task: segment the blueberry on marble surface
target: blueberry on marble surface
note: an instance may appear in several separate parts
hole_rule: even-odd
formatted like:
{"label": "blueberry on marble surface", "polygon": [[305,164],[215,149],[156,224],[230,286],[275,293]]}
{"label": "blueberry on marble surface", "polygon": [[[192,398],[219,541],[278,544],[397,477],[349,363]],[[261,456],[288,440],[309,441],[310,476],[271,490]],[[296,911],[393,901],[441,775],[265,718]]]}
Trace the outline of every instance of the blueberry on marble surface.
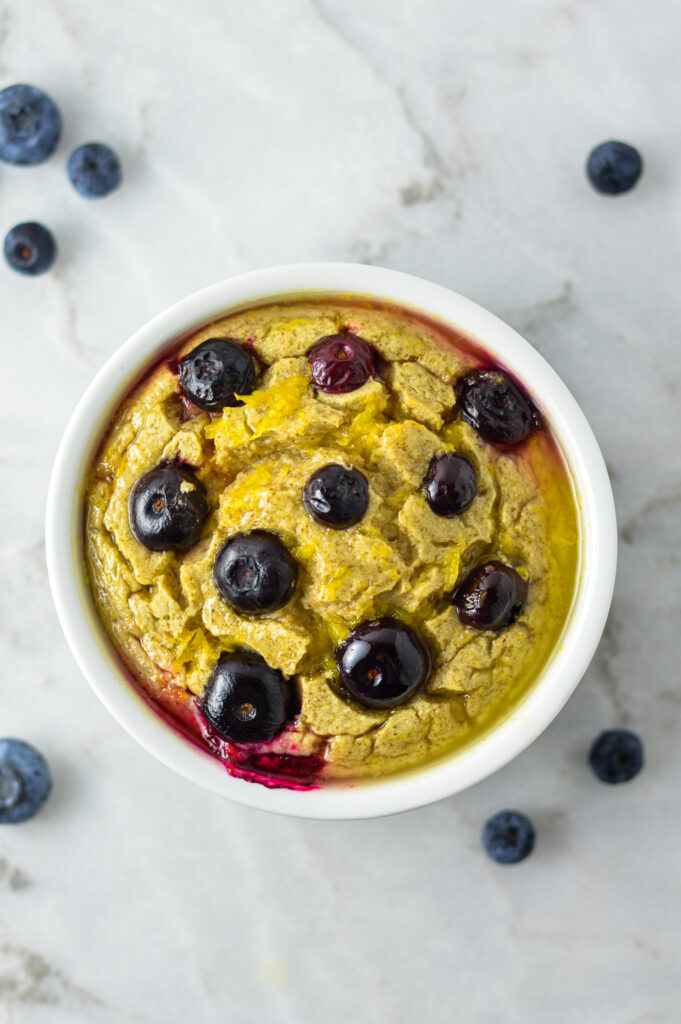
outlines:
{"label": "blueberry on marble surface", "polygon": [[150,551],[186,551],[195,544],[198,539],[209,512],[204,487],[189,466],[169,462],[161,464],[143,475],[131,489],[128,507],[130,528],[137,540]]}
{"label": "blueberry on marble surface", "polygon": [[120,162],[115,152],[108,146],[102,143],[91,142],[82,145],[73,151],[69,157],[67,165],[67,173],[73,186],[79,194],[87,198],[101,198],[107,196],[121,184],[122,173]]}
{"label": "blueberry on marble surface", "polygon": [[9,266],[16,271],[27,276],[37,276],[49,270],[53,264],[56,257],[57,249],[53,234],[43,225],[36,222],[25,222],[12,227],[4,238],[4,256]]}
{"label": "blueberry on marble surface", "polygon": [[535,845],[535,829],[529,818],[520,812],[513,810],[503,810],[488,819],[483,829],[482,839],[485,850],[490,858],[500,864],[512,864],[519,863],[530,855]]}
{"label": "blueberry on marble surface", "polygon": [[620,141],[610,140],[595,147],[588,156],[586,167],[587,176],[594,189],[602,194],[617,195],[630,191],[637,184],[643,169],[643,163],[639,152],[629,144]]}
{"label": "blueberry on marble surface", "polygon": [[643,766],[644,760],[643,746],[639,737],[631,731],[623,729],[604,730],[594,741],[589,752],[589,765],[598,779],[609,784],[617,784],[629,781],[636,776]]}
{"label": "blueberry on marble surface", "polygon": [[200,702],[200,706],[204,717],[220,736],[232,742],[265,742],[274,738],[293,717],[294,703],[291,685],[281,672],[270,667],[261,656],[253,652],[224,653],[212,673]]}
{"label": "blueberry on marble surface", "polygon": [[52,99],[40,89],[26,84],[14,84],[0,91],[0,160],[13,165],[36,165],[48,159],[56,149],[60,138],[62,125],[60,112]]}
{"label": "blueberry on marble surface", "polygon": [[181,389],[187,399],[204,411],[216,411],[226,407],[236,407],[244,404],[237,396],[250,394],[254,389],[256,378],[256,366],[252,355],[236,339],[210,338],[200,343],[180,360],[178,368]]}
{"label": "blueberry on marble surface", "polygon": [[5,738],[0,740],[0,824],[17,824],[28,820],[33,817],[40,811],[50,794],[52,787],[52,778],[50,768],[42,754],[31,745],[18,739]]}
{"label": "blueberry on marble surface", "polygon": [[394,707],[405,703],[422,689],[426,681],[430,666],[430,658],[421,640],[411,628],[395,619],[385,618],[366,622],[355,628],[334,653],[342,687],[361,705],[378,709]]}
{"label": "blueberry on marble surface", "polygon": [[247,613],[262,613],[274,610],[288,601],[294,591],[297,575],[296,561],[278,536],[263,530],[254,530],[247,533],[236,533],[224,543],[216,555],[213,572],[213,579],[222,598],[236,611]]}

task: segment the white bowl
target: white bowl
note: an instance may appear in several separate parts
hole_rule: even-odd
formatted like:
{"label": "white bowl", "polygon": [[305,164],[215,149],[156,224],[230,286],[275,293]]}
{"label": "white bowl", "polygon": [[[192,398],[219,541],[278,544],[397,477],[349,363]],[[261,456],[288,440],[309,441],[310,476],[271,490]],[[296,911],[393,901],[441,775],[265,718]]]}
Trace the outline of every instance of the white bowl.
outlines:
{"label": "white bowl", "polygon": [[[612,596],[616,564],[616,522],[611,488],[601,452],[582,411],[561,380],[541,356],[514,330],[477,304],[443,287],[406,274],[365,265],[314,263],[282,266],[241,275],[196,292],[154,318],[123,344],[101,369],[75,409],[58,450],[50,485],[47,509],[47,559],[52,590],[62,628],[82,672],[109,711],[138,742],[168,766],[202,786],[246,805],[296,816],[333,819],[373,817],[411,809],[451,795],[490,775],[520,753],[548,726],[578,684],[593,655],[602,632]],[[315,293],[366,296],[420,311],[463,330],[521,379],[542,410],[567,460],[577,493],[581,533],[581,560],[575,600],[561,642],[533,687],[513,713],[483,737],[446,759],[404,776],[353,785],[336,785],[308,791],[272,789],[230,776],[222,764],[172,731],[138,696],[121,671],[96,612],[88,586],[83,547],[83,479],[101,433],[128,387],[171,339],[232,310],[288,297],[309,296]]]}

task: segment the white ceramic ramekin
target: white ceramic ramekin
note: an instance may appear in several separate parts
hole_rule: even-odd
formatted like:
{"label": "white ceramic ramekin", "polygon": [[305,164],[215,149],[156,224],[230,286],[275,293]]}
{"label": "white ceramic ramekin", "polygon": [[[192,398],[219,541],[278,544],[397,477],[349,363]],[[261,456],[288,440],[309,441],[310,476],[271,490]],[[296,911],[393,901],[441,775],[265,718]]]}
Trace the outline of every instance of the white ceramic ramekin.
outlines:
{"label": "white ceramic ramekin", "polygon": [[[491,774],[528,746],[550,723],[578,684],[596,649],[610,604],[616,568],[616,525],[612,492],[601,452],[581,409],[557,375],[538,353],[510,327],[473,302],[445,288],[412,276],[372,266],[315,262],[271,268],[232,278],[190,295],[150,321],[120,347],[99,372],[72,415],[58,451],[51,480],[47,510],[47,557],[52,591],[63,630],[83,674],[111,713],[142,746],[186,778],[243,804],[295,816],[328,819],[373,817],[406,810],[452,795]],[[381,781],[303,791],[272,789],[230,776],[222,764],[182,738],[151,711],[123,676],[96,613],[88,588],[84,564],[82,508],[84,476],[99,436],[127,388],[173,337],[233,310],[286,297],[311,296],[316,293],[364,296],[393,303],[422,312],[463,330],[521,379],[543,412],[562,449],[573,477],[581,518],[581,568],[575,601],[561,642],[538,681],[514,713],[483,738],[446,760],[405,776]]]}

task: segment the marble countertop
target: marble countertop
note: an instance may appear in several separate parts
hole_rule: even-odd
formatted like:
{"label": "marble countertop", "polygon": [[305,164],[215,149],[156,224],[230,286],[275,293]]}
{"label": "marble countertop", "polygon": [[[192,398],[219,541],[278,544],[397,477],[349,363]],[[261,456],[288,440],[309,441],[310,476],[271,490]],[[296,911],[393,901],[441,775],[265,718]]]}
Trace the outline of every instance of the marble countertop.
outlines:
{"label": "marble countertop", "polygon": [[[42,815],[29,825],[0,829],[0,1024],[258,1023],[459,1021],[468,1024],[676,1024],[681,1018],[679,931],[681,820],[680,724],[681,295],[681,79],[678,74],[679,4],[581,0],[420,0],[200,0],[125,0],[97,5],[81,0],[6,0],[0,4],[0,85],[26,80],[46,88],[62,106],[66,130],[56,158],[35,169],[0,166],[3,234],[14,222],[37,219],[53,227],[61,253],[53,272],[31,281],[0,265],[2,536],[0,734],[24,737],[41,748],[54,766],[55,792]],[[572,700],[547,732],[509,767],[462,795],[393,819],[338,823],[286,820],[232,805],[174,776],[130,740],[89,691],[61,636],[48,589],[43,542],[44,495],[59,436],[77,399],[101,363],[141,322],[193,289],[234,273],[274,263],[320,258],[377,263],[429,277],[481,302],[516,326],[559,371],[589,416],[609,464],[618,508],[621,550],[614,606],[598,655]],[[632,726],[645,740],[648,765],[634,783],[614,789],[595,782],[586,765],[586,750],[601,727]],[[70,190],[64,160],[75,144],[94,138],[112,143],[124,161],[125,187],[105,201],[87,203]],[[617,200],[597,196],[586,183],[582,165],[591,146],[613,136],[636,144],[647,166],[638,190]],[[519,806],[536,820],[539,843],[530,861],[502,869],[483,855],[478,837],[485,817],[504,806]]]}

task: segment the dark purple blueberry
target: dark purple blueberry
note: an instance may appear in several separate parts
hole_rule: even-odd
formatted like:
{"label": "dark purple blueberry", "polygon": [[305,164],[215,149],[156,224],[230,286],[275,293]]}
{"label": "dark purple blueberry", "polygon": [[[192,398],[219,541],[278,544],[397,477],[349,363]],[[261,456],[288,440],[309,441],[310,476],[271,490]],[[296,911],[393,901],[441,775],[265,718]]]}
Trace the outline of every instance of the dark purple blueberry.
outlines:
{"label": "dark purple blueberry", "polygon": [[339,464],[330,464],[316,471],[306,483],[303,494],[303,503],[308,513],[323,525],[337,529],[342,529],[353,525],[360,521],[366,512],[368,506],[369,496],[368,482],[363,474],[356,470],[347,468]]}
{"label": "dark purple blueberry", "polygon": [[500,864],[514,864],[520,862],[530,855],[534,848],[535,842],[535,829],[530,819],[520,812],[512,810],[506,810],[497,813],[487,821],[484,827],[482,837],[484,848],[490,858]]}
{"label": "dark purple blueberry", "polygon": [[470,461],[463,456],[452,452],[433,457],[423,482],[428,505],[437,516],[451,518],[460,514],[470,506],[477,492],[477,471]]}
{"label": "dark purple blueberry", "polygon": [[210,338],[199,344],[179,361],[179,376],[181,388],[184,396],[201,409],[207,411],[219,410],[225,407],[234,407],[244,405],[236,396],[250,394],[254,388],[256,377],[256,367],[252,355],[238,341],[224,338]]}
{"label": "dark purple blueberry", "polygon": [[499,561],[492,560],[475,568],[452,595],[452,601],[463,624],[481,630],[499,631],[513,623],[521,613],[527,600],[528,586],[525,580],[512,568]]}
{"label": "dark purple blueberry", "polygon": [[600,780],[609,784],[617,784],[629,781],[641,770],[644,762],[643,746],[638,736],[630,731],[621,729],[603,731],[593,743],[589,755],[589,764],[595,774]]}
{"label": "dark purple blueberry", "polygon": [[483,439],[493,444],[504,445],[514,445],[525,441],[541,423],[539,413],[524,392],[504,371],[496,369],[476,369],[458,381],[457,390],[458,401],[462,417],[475,428]]}
{"label": "dark purple blueberry", "polygon": [[60,138],[62,124],[60,112],[54,102],[41,89],[25,84],[14,84],[0,91],[0,160],[16,165],[36,165],[48,159],[56,149]]}
{"label": "dark purple blueberry", "polygon": [[394,619],[386,618],[365,622],[352,631],[335,652],[335,659],[340,675],[341,685],[362,705],[374,708],[388,708],[403,704],[415,695],[424,686],[430,667],[429,655],[421,640],[409,627]]}
{"label": "dark purple blueberry", "polygon": [[617,195],[631,190],[636,184],[641,175],[643,168],[642,158],[635,148],[624,142],[609,140],[595,147],[588,156],[586,167],[587,176],[594,189],[602,194]]}
{"label": "dark purple blueberry", "polygon": [[375,349],[367,340],[349,332],[324,337],[313,346],[308,355],[309,370],[312,383],[315,388],[326,393],[336,394],[350,392],[360,387],[377,374],[377,361]]}
{"label": "dark purple blueberry", "polygon": [[290,597],[295,587],[297,572],[296,562],[282,541],[275,535],[262,530],[255,530],[248,533],[238,533],[229,538],[218,551],[214,565],[213,576],[216,587],[225,601],[236,611],[250,613],[268,612],[282,606]]}
{"label": "dark purple blueberry", "polygon": [[100,198],[112,193],[120,184],[122,175],[120,162],[115,152],[106,144],[91,142],[82,145],[72,152],[67,162],[67,171],[70,181],[78,193],[87,198]]}
{"label": "dark purple blueberry", "polygon": [[52,778],[49,766],[43,756],[31,745],[21,740],[4,738],[0,740],[0,824],[16,824],[30,819],[39,812],[50,794],[52,787]]}
{"label": "dark purple blueberry", "polygon": [[128,506],[130,527],[135,537],[148,549],[154,551],[174,550],[186,551],[196,543],[209,513],[204,488],[190,467],[174,463],[162,463],[142,476],[131,489]]}
{"label": "dark purple blueberry", "polygon": [[201,711],[206,720],[221,737],[233,742],[267,742],[274,738],[294,716],[294,701],[291,685],[281,672],[273,669],[257,654],[252,652],[223,653],[212,673],[200,702]]}
{"label": "dark purple blueberry", "polygon": [[7,262],[13,269],[25,275],[36,276],[48,271],[54,262],[56,255],[56,244],[53,236],[47,228],[36,222],[26,222],[14,226],[7,234],[4,241],[4,255]]}

